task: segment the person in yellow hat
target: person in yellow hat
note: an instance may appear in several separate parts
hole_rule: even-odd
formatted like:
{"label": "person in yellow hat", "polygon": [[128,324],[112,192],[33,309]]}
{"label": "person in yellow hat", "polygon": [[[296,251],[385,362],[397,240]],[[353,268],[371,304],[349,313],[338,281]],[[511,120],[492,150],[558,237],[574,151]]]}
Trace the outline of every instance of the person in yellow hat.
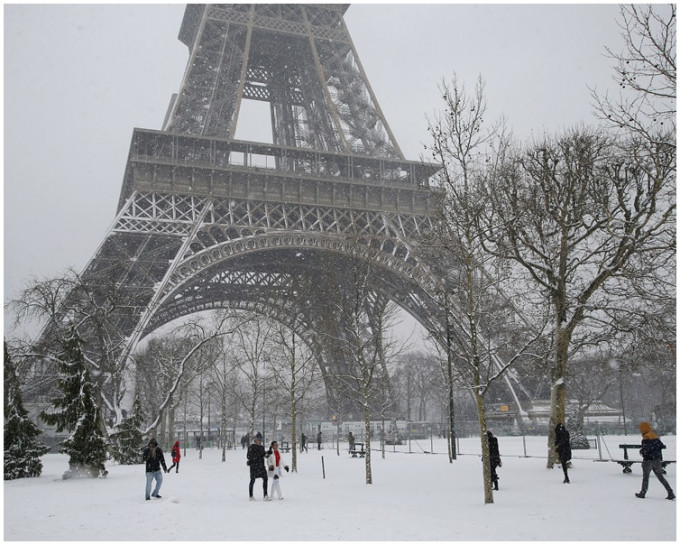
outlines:
{"label": "person in yellow hat", "polygon": [[641,491],[634,495],[639,498],[645,498],[648,487],[650,471],[653,471],[659,481],[664,487],[668,493],[667,500],[674,500],[675,496],[671,487],[663,475],[661,460],[662,458],[661,451],[665,446],[657,434],[655,434],[651,426],[648,422],[641,422],[638,427],[642,435],[642,446],[640,453],[643,458],[642,464],[643,477]]}

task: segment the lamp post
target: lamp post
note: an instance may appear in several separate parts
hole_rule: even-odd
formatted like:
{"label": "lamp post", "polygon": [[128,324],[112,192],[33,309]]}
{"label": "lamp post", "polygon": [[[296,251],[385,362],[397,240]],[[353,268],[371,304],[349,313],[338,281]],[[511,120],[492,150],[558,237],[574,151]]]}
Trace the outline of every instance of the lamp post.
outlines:
{"label": "lamp post", "polygon": [[625,409],[624,404],[624,399],[622,381],[622,371],[619,367],[619,380],[620,400],[622,413],[623,423],[624,436],[627,436],[626,421]]}
{"label": "lamp post", "polygon": [[623,425],[624,436],[627,436],[626,421],[622,380],[622,367],[616,359],[612,358],[609,362],[610,368],[617,371],[618,373],[619,388],[621,409],[622,413]]}
{"label": "lamp post", "polygon": [[448,411],[450,442],[450,456],[451,460],[457,460],[454,412],[453,378],[452,335],[452,326],[450,322],[449,307],[448,290],[446,293],[446,332],[447,354],[448,404],[449,403]]}

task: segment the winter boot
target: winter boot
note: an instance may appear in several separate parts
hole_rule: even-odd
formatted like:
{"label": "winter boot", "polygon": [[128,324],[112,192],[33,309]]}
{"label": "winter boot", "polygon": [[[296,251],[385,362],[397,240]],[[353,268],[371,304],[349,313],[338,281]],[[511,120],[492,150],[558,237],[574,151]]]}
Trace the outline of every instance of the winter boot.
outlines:
{"label": "winter boot", "polygon": [[676,496],[675,496],[673,492],[672,491],[668,493],[667,500],[674,500]]}
{"label": "winter boot", "polygon": [[498,489],[499,491],[498,481],[496,480],[494,481],[493,482],[494,487],[493,489],[497,491]]}
{"label": "winter boot", "polygon": [[644,499],[645,497],[645,493],[643,492],[638,492],[640,493],[635,493],[635,495],[636,497]]}

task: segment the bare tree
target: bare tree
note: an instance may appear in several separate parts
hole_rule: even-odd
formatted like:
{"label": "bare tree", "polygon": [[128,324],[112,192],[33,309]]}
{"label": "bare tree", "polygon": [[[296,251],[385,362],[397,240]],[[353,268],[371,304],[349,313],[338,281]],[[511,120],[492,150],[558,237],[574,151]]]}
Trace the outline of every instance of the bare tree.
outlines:
{"label": "bare tree", "polygon": [[164,336],[169,344],[169,350],[160,350],[161,342],[157,340],[153,350],[143,350],[136,358],[138,362],[137,367],[138,386],[143,390],[140,399],[154,417],[143,433],[147,434],[161,426],[161,432],[164,437],[167,411],[178,403],[180,394],[184,394],[186,402],[190,394],[189,385],[196,376],[205,370],[206,366],[214,365],[217,355],[213,345],[222,346],[214,340],[234,333],[248,318],[243,318],[234,324],[229,314],[225,313],[217,316],[214,322],[206,324],[203,320],[198,319],[182,324]]}
{"label": "bare tree", "polygon": [[216,395],[220,404],[220,431],[222,454],[222,462],[226,462],[227,435],[228,415],[235,413],[234,403],[236,396],[234,387],[237,379],[236,374],[237,369],[233,358],[234,346],[232,337],[223,338],[221,353],[216,363],[210,371],[212,384]]}
{"label": "bare tree", "polygon": [[[271,371],[271,361],[273,350],[272,336],[275,330],[272,321],[253,314],[250,319],[247,327],[237,327],[235,341],[237,350],[234,356],[235,365],[239,369],[242,380],[239,384],[237,395],[238,402],[248,415],[249,421],[249,437],[254,437],[258,416],[265,418],[266,414],[267,368],[268,362]],[[261,434],[265,434],[264,428]]]}
{"label": "bare tree", "polygon": [[287,392],[289,412],[291,419],[291,449],[292,454],[291,467],[292,471],[297,471],[297,440],[298,410],[309,391],[318,386],[320,378],[316,361],[313,355],[305,346],[294,331],[278,323],[275,333],[275,344],[280,355],[279,363],[272,368],[275,381]]}
{"label": "bare tree", "polygon": [[398,369],[395,376],[400,387],[400,397],[405,403],[404,412],[407,420],[427,421],[429,415],[428,402],[435,399],[434,393],[441,381],[440,367],[436,357],[421,351],[405,353],[399,358]]}
{"label": "bare tree", "polygon": [[[488,251],[505,259],[512,259],[527,271],[551,305],[554,343],[551,385],[551,446],[554,426],[565,419],[566,384],[569,359],[581,345],[597,343],[591,337],[600,335],[606,308],[614,304],[605,288],[613,285],[624,286],[628,280],[626,266],[645,253],[652,268],[662,266],[674,225],[675,203],[675,162],[674,149],[639,139],[617,141],[599,132],[587,129],[575,129],[558,138],[548,138],[508,158],[489,180],[487,191],[493,205],[492,212],[484,217],[488,236],[485,243]],[[547,466],[552,467],[556,457],[551,448]]]}
{"label": "bare tree", "polygon": [[647,419],[655,419],[659,428],[670,431],[676,428],[676,383],[677,366],[676,311],[675,298],[670,296],[663,300],[654,301],[647,307],[636,308],[636,312],[628,314],[624,320],[617,314],[620,326],[617,338],[620,342],[616,348],[617,359],[622,371],[621,379],[632,378],[633,387],[631,393],[634,397],[642,396],[645,401],[639,401]]}
{"label": "bare tree", "polygon": [[566,409],[567,413],[567,422],[570,428],[572,445],[577,444],[579,440],[583,441],[585,433],[584,426],[586,415],[593,405],[604,400],[609,391],[615,388],[619,380],[620,369],[613,367],[611,356],[605,352],[595,353],[591,357],[572,361],[569,376],[569,402]]}
{"label": "bare tree", "polygon": [[441,167],[433,193],[438,212],[429,243],[429,262],[436,264],[445,281],[439,293],[435,294],[446,319],[446,330],[431,332],[446,348],[449,385],[453,383],[452,362],[457,363],[475,400],[482,444],[484,496],[485,503],[493,503],[484,397],[492,384],[502,378],[542,335],[542,327],[532,330],[502,287],[514,281],[511,268],[507,266],[502,256],[489,253],[484,247],[487,231],[481,222],[490,204],[490,198],[486,191],[486,179],[500,164],[508,144],[501,124],[485,129],[486,104],[483,80],[479,79],[470,97],[454,78],[450,85],[444,81],[439,87],[445,102],[445,109],[429,126],[432,142],[430,149],[433,157]]}
{"label": "bare tree", "polygon": [[[143,409],[143,414],[152,415],[152,419],[156,419],[158,415],[158,409],[163,403],[169,390],[171,390],[176,377],[180,370],[180,365],[184,357],[191,349],[191,342],[176,331],[161,338],[154,338],[149,340],[148,344],[134,355],[133,359],[136,369],[136,391]],[[167,448],[166,431],[168,427],[169,414],[178,403],[189,398],[188,391],[190,382],[193,377],[193,367],[188,360],[181,371],[182,377],[181,384],[167,401],[154,427],[146,430],[146,433],[155,433],[160,444]]]}
{"label": "bare tree", "polygon": [[54,384],[54,352],[57,339],[62,337],[65,324],[73,323],[78,333],[84,341],[83,352],[97,388],[101,407],[106,409],[103,413],[118,422],[122,419],[121,404],[127,393],[130,361],[120,361],[118,357],[125,342],[125,336],[119,326],[140,303],[139,296],[123,290],[114,280],[103,278],[96,285],[84,282],[81,275],[70,269],[62,276],[41,280],[34,278],[16,299],[11,300],[5,307],[15,315],[15,326],[37,323],[43,325],[37,337],[27,341],[21,355],[24,366],[31,365],[31,380],[26,383],[26,395],[45,395]]}
{"label": "bare tree", "polygon": [[330,339],[340,347],[343,359],[351,368],[341,369],[336,366],[331,372],[336,383],[341,384],[346,395],[361,407],[365,433],[365,476],[366,484],[372,484],[371,447],[371,408],[378,408],[377,401],[387,388],[391,388],[388,366],[390,362],[404,349],[404,345],[389,334],[397,315],[398,307],[386,297],[376,292],[371,288],[374,272],[372,266],[358,255],[362,248],[360,242],[352,241],[351,248],[358,253],[350,262],[346,270],[337,272],[337,277],[340,287],[340,298],[334,301],[334,313],[342,327],[341,337]]}
{"label": "bare tree", "polygon": [[[221,337],[216,337],[206,344],[196,353],[194,360],[195,374],[190,387],[189,393],[198,411],[199,433],[199,458],[201,460],[205,442],[210,436],[211,396],[214,392],[213,380],[214,370],[220,360],[222,360],[223,346]],[[204,421],[207,415],[208,426],[207,437],[204,433]]]}
{"label": "bare tree", "polygon": [[606,54],[614,61],[613,77],[619,88],[619,94],[615,96],[591,91],[598,117],[616,127],[636,136],[663,142],[675,137],[676,125],[676,8],[675,4],[653,5],[632,5],[620,5],[619,27],[624,43],[623,51],[615,51],[606,46]]}

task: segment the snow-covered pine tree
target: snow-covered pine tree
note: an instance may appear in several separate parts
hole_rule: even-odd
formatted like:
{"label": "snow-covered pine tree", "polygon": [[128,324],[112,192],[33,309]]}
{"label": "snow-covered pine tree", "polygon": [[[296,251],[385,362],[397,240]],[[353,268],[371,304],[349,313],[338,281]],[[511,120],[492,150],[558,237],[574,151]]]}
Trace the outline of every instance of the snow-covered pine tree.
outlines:
{"label": "snow-covered pine tree", "polygon": [[124,419],[117,427],[118,431],[110,435],[112,446],[111,453],[115,460],[121,464],[126,465],[132,465],[142,463],[141,453],[144,446],[144,440],[141,429],[143,421],[139,397],[135,396],[131,414],[128,418]]}
{"label": "snow-covered pine tree", "polygon": [[42,468],[41,456],[49,452],[50,448],[36,439],[42,433],[30,418],[23,405],[21,390],[15,367],[9,354],[6,343],[4,343],[4,480],[40,476]]}
{"label": "snow-covered pine tree", "polygon": [[100,409],[95,398],[95,388],[90,378],[90,374],[81,347],[82,341],[72,324],[62,340],[61,352],[58,357],[61,376],[58,380],[58,385],[63,395],[52,400],[52,408],[49,412],[43,411],[40,416],[46,423],[56,426],[58,432],[69,430],[69,437],[61,443],[60,451],[69,455],[69,469],[62,478],[81,477],[96,477],[107,474],[105,467],[107,456],[107,446]]}

